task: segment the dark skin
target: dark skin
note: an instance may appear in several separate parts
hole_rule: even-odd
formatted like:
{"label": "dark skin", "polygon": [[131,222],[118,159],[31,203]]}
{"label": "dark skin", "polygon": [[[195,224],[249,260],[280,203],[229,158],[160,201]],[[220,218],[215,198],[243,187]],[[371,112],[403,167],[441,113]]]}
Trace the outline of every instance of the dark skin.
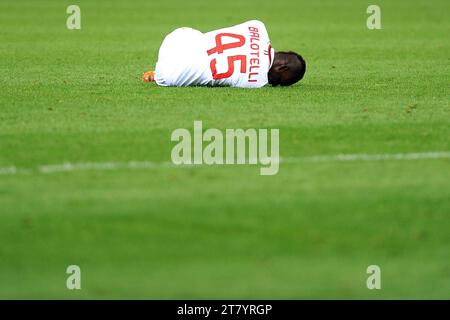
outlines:
{"label": "dark skin", "polygon": [[295,53],[291,52],[276,52],[274,58],[272,66],[268,73],[268,78],[269,84],[275,86],[279,85],[284,86],[292,85],[302,79],[306,70],[306,64],[302,57]]}

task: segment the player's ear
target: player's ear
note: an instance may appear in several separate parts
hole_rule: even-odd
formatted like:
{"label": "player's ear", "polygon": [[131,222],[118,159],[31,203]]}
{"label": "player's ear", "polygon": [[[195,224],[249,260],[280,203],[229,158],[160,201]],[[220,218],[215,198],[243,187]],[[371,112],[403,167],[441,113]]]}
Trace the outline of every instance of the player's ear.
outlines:
{"label": "player's ear", "polygon": [[288,70],[290,68],[286,65],[278,65],[280,66],[276,66],[276,71],[279,72],[283,72]]}

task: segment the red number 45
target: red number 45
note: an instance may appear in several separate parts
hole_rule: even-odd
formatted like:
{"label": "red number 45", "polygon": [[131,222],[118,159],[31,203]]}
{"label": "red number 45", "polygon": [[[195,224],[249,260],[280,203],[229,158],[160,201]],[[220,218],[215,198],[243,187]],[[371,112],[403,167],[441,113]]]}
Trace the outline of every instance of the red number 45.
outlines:
{"label": "red number 45", "polygon": [[[245,43],[245,37],[241,35],[230,33],[221,33],[216,35],[215,40],[217,46],[207,51],[208,55],[211,55],[215,53],[222,54],[225,50],[242,47]],[[240,67],[240,72],[245,74],[246,70],[246,55],[236,55],[234,56],[228,56],[227,60],[228,62],[228,71],[221,73],[217,73],[216,64],[217,63],[216,58],[212,59],[210,63],[211,72],[212,72],[213,79],[217,80],[220,79],[228,78],[233,75],[234,71],[234,64],[237,60],[241,62]],[[224,44],[222,42],[222,37],[230,37],[238,40],[235,42]]]}

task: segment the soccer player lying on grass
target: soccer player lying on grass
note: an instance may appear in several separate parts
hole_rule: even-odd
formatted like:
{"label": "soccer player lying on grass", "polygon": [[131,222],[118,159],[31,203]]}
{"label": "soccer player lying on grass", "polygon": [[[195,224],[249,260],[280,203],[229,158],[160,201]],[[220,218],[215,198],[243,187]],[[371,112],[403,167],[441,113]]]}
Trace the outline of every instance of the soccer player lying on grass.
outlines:
{"label": "soccer player lying on grass", "polygon": [[161,86],[226,86],[246,88],[259,88],[264,86],[268,83],[274,86],[289,86],[302,79],[306,70],[306,63],[301,56],[293,52],[277,52],[271,47],[269,37],[264,24],[256,19],[236,26],[217,30],[206,33],[190,28],[179,28],[166,36],[160,48],[155,70],[144,73],[143,78],[145,82],[155,82]]}

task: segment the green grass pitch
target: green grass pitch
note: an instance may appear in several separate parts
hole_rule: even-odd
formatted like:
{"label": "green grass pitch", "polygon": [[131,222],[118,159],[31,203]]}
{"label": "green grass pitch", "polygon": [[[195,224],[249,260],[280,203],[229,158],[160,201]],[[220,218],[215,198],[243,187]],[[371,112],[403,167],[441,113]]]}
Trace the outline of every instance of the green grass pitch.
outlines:
{"label": "green grass pitch", "polygon": [[[366,29],[368,1],[342,1],[222,1],[198,0],[76,1],[81,9],[81,30],[66,29],[66,8],[75,1],[56,0],[27,1],[1,0],[0,5],[0,166],[4,172],[0,176],[0,298],[289,298],[384,298],[450,298],[450,159],[298,162],[282,163],[276,176],[260,176],[256,166],[204,166],[193,168],[154,168],[107,170],[84,170],[46,174],[37,171],[38,166],[65,163],[148,161],[157,163],[170,161],[170,133],[177,128],[193,128],[193,120],[201,120],[206,128],[280,128],[280,156],[296,158],[344,154],[388,154],[450,151],[450,86],[449,0],[380,1],[382,30]],[[309,63],[304,81],[292,87],[249,90],[226,88],[162,88],[142,83],[141,73],[154,65],[162,38],[176,27],[189,26],[205,32],[253,19],[265,21],[274,49],[299,51]],[[366,289],[366,267],[373,264],[381,266],[382,290]],[[66,289],[66,267],[72,264],[81,266],[81,291]],[[11,166],[32,171],[8,175],[5,169]]]}

